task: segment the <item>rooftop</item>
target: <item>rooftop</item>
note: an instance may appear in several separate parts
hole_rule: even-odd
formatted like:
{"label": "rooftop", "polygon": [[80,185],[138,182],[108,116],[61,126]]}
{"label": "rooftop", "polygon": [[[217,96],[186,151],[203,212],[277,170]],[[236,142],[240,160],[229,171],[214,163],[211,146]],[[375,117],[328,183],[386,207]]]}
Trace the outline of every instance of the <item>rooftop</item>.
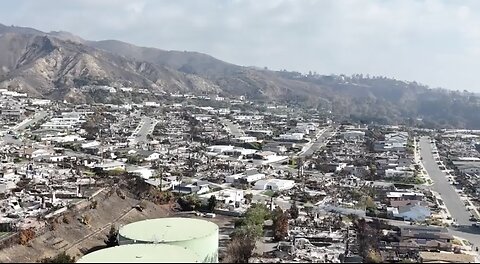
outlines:
{"label": "rooftop", "polygon": [[199,263],[199,257],[194,253],[179,246],[164,244],[130,244],[128,245],[117,246],[95,251],[80,258],[76,263]]}
{"label": "rooftop", "polygon": [[158,242],[158,243],[182,241],[204,237],[211,235],[218,231],[218,226],[211,222],[205,220],[186,218],[160,218],[156,219],[150,219],[136,222],[123,226],[119,231],[119,235],[131,239],[142,241]]}

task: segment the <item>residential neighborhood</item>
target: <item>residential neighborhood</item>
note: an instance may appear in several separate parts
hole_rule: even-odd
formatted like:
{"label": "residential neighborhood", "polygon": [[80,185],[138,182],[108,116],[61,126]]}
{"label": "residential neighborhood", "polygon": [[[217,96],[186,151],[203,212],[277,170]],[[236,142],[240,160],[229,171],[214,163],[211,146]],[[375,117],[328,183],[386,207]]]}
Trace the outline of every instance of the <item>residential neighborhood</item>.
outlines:
{"label": "residential neighborhood", "polygon": [[[220,233],[227,240],[220,248],[220,259],[231,260],[229,244],[247,243],[242,237],[254,238],[255,244],[247,260],[253,262],[364,262],[409,260],[417,262],[425,262],[448,258],[452,262],[478,262],[480,223],[478,205],[480,157],[478,140],[480,131],[425,130],[400,126],[386,126],[333,122],[328,111],[310,111],[285,105],[260,105],[242,98],[227,98],[174,94],[157,95],[160,103],[118,105],[98,104],[81,106],[30,98],[25,95],[3,91],[1,99],[2,132],[0,194],[0,229],[3,248],[20,247],[15,241],[28,230],[35,230],[38,237],[52,225],[52,220],[83,210],[88,203],[90,210],[103,202],[95,198],[114,191],[121,199],[130,196],[168,208],[174,214],[192,213],[197,217],[228,219],[234,224]],[[254,212],[266,215],[260,223],[260,234],[236,234]],[[446,188],[427,162],[431,158],[435,168],[445,174]],[[456,193],[463,209],[452,205],[448,191]]]}

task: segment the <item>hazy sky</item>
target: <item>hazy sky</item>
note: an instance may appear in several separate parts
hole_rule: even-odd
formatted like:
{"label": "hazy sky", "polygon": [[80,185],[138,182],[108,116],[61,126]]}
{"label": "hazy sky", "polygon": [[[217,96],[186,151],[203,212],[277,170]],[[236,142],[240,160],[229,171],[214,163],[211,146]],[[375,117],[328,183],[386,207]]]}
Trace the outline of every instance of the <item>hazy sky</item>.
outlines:
{"label": "hazy sky", "polygon": [[7,25],[30,26],[44,31],[59,30],[69,31],[89,40],[116,39],[139,45],[172,50],[186,50],[204,52],[226,61],[247,66],[266,66],[272,69],[284,69],[306,72],[310,70],[323,74],[360,73],[393,77],[404,80],[415,80],[436,87],[480,92],[479,78],[480,66],[480,1],[474,0],[256,0],[70,0],[63,1],[52,0],[17,0],[3,2],[0,11],[0,22]]}

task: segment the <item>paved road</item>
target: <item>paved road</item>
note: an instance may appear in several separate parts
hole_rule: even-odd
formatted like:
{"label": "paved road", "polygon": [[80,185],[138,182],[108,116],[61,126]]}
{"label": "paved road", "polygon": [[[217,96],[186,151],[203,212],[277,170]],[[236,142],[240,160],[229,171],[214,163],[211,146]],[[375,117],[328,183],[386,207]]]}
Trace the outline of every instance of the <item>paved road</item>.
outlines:
{"label": "paved road", "polygon": [[453,186],[449,184],[445,173],[441,171],[433,157],[431,144],[428,137],[422,137],[420,140],[420,152],[424,166],[434,183],[431,187],[432,189],[441,195],[442,199],[453,218],[455,218],[460,226],[458,227],[450,227],[449,232],[453,235],[467,239],[475,246],[480,247],[480,228],[473,227],[471,226],[472,222],[469,221],[470,215],[459,195],[455,190]]}
{"label": "paved road", "polygon": [[156,120],[152,118],[148,117],[142,117],[141,123],[143,124],[138,131],[136,135],[136,142],[148,142],[147,135],[152,133],[154,128],[156,124]]}
{"label": "paved road", "polygon": [[[27,128],[27,127],[36,123],[41,120],[47,116],[47,112],[46,111],[42,111],[37,113],[30,119],[26,119],[24,120],[10,129],[15,132],[20,132]],[[22,140],[13,138],[13,135],[5,133],[2,138],[1,136],[0,139],[0,144],[24,145],[24,142]]]}
{"label": "paved road", "polygon": [[45,111],[41,111],[37,113],[30,119],[28,119],[23,122],[22,122],[17,126],[11,130],[17,131],[21,131],[25,129],[29,126],[41,120],[47,116],[47,112]]}
{"label": "paved road", "polygon": [[470,215],[459,195],[455,190],[453,186],[448,182],[446,174],[442,171],[440,169],[433,157],[431,144],[428,137],[422,137],[420,140],[420,153],[422,157],[422,161],[428,174],[435,183],[430,187],[441,195],[442,199],[446,206],[452,217],[456,219],[458,224],[463,225],[471,225],[471,222],[469,221]]}
{"label": "paved road", "polygon": [[222,121],[229,131],[234,137],[240,137],[244,136],[244,133],[238,125],[234,123],[227,119],[223,118]]}
{"label": "paved road", "polygon": [[299,155],[301,157],[303,157],[311,155],[316,151],[326,145],[326,139],[332,135],[333,129],[332,127],[328,127],[322,134],[318,136],[318,137],[312,145],[304,152]]}

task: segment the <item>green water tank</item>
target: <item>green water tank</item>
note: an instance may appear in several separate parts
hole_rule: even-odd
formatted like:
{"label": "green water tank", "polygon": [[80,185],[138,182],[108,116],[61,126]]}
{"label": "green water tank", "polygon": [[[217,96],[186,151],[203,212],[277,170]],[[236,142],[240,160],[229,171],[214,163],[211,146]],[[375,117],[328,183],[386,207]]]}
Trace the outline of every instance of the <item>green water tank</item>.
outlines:
{"label": "green water tank", "polygon": [[199,256],[203,262],[218,262],[219,228],[215,223],[201,219],[185,218],[159,218],[135,222],[124,226],[119,229],[119,245],[134,244],[166,244],[179,246],[193,252]]}

